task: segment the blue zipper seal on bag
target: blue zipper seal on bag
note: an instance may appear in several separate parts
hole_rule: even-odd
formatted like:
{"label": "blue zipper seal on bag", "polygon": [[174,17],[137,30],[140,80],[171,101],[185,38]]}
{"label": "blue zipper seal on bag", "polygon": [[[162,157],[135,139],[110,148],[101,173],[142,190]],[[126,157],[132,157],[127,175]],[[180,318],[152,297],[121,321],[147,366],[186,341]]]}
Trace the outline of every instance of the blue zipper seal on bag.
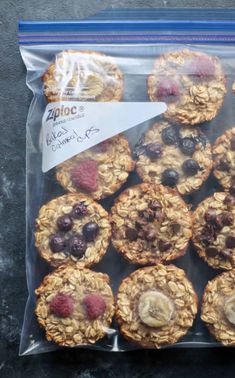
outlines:
{"label": "blue zipper seal on bag", "polygon": [[[148,14],[144,13],[144,19],[128,19],[129,12],[120,15],[120,19],[113,19],[107,20],[109,12],[106,10],[105,16],[99,15],[95,18],[77,21],[19,21],[19,44],[24,45],[65,44],[71,44],[75,43],[84,44],[125,44],[168,43],[235,43],[235,17],[230,17],[234,13],[227,9],[225,13],[218,10],[213,10],[214,13],[205,11],[203,19],[199,20],[195,19],[197,9],[184,9],[177,12],[170,10],[164,14],[160,9],[156,15],[156,19],[148,19]],[[191,12],[191,19],[187,20],[180,18],[186,15],[188,11]],[[219,19],[214,19],[216,14]],[[210,19],[207,20],[207,14]],[[139,13],[138,11],[136,17]]]}

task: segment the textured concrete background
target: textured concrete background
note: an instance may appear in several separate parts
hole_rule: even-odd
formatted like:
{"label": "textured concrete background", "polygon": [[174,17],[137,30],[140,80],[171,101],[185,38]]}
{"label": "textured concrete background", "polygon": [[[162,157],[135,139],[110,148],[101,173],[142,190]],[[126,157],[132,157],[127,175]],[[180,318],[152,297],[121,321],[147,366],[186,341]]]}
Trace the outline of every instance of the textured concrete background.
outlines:
{"label": "textured concrete background", "polygon": [[71,350],[32,357],[21,358],[17,357],[20,332],[23,316],[23,311],[27,295],[26,288],[24,256],[25,241],[24,236],[25,229],[24,218],[25,170],[25,124],[31,95],[25,85],[25,69],[21,60],[17,43],[17,25],[18,19],[77,19],[86,17],[108,7],[187,7],[235,7],[235,1],[183,1],[148,1],[131,1],[67,0],[63,1],[53,0],[0,0],[0,121],[1,125],[0,148],[0,197],[0,222],[1,226],[0,237],[0,369],[0,376],[4,378],[32,377],[36,378],[53,377],[94,378],[110,378],[123,377],[144,378],[159,377],[170,378],[183,376],[188,377],[234,377],[235,371],[234,350],[217,349],[213,350],[181,350],[155,351],[144,351],[121,354],[109,354],[98,352]]}

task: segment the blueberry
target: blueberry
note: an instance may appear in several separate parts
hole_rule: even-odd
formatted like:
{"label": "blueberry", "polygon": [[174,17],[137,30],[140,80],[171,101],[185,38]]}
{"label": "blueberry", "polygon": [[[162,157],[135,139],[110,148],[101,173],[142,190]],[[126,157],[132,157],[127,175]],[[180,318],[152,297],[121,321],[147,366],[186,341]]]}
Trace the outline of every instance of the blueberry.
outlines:
{"label": "blueberry", "polygon": [[192,176],[196,175],[198,171],[200,168],[199,164],[194,160],[193,159],[189,159],[185,161],[184,162],[182,165],[182,169],[185,175],[188,176]]}
{"label": "blueberry", "polygon": [[70,215],[65,214],[67,215],[60,216],[57,220],[57,226],[60,231],[62,231],[66,232],[72,229],[73,225],[73,222],[70,216]]}
{"label": "blueberry", "polygon": [[177,183],[179,179],[179,175],[178,174],[174,169],[169,168],[164,170],[161,176],[161,180],[162,184],[167,186],[174,187]]}
{"label": "blueberry", "polygon": [[180,139],[180,149],[182,152],[184,154],[188,156],[192,156],[195,151],[195,147],[196,145],[195,141],[191,138],[187,137]]}
{"label": "blueberry", "polygon": [[133,241],[137,240],[138,236],[138,231],[136,229],[128,227],[126,230],[125,234],[127,239],[132,242]]}
{"label": "blueberry", "polygon": [[50,248],[54,253],[59,252],[60,252],[64,249],[65,245],[65,242],[62,236],[58,234],[53,234],[55,235],[51,235],[49,243]]}
{"label": "blueberry", "polygon": [[69,239],[68,244],[69,251],[73,256],[78,257],[82,257],[85,252],[87,248],[86,242],[82,236],[78,235],[74,235]]}
{"label": "blueberry", "polygon": [[170,126],[163,129],[161,134],[162,140],[166,145],[173,145],[177,143],[178,141],[178,130],[172,126]]}
{"label": "blueberry", "polygon": [[99,227],[97,223],[92,221],[87,223],[83,226],[83,234],[85,238],[85,240],[90,242],[94,240],[97,235],[99,231]]}
{"label": "blueberry", "polygon": [[161,157],[162,153],[162,148],[160,144],[158,143],[151,143],[146,146],[146,155],[150,157],[151,158],[157,158]]}
{"label": "blueberry", "polygon": [[72,216],[75,218],[80,218],[86,215],[87,213],[87,206],[82,202],[74,204],[72,212]]}

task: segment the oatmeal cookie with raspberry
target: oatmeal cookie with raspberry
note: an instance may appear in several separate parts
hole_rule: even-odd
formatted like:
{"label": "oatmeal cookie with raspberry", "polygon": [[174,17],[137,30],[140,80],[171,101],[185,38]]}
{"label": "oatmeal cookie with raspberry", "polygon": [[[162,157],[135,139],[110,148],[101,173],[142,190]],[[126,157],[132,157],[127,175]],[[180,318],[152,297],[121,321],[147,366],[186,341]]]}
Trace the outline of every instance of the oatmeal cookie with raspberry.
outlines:
{"label": "oatmeal cookie with raspberry", "polygon": [[46,276],[41,284],[35,291],[37,298],[35,313],[39,324],[45,329],[47,341],[53,341],[62,346],[72,347],[80,345],[94,344],[98,340],[104,337],[111,324],[114,311],[114,300],[112,291],[109,285],[109,278],[106,274],[94,272],[88,269],[80,269],[73,266],[63,266]]}
{"label": "oatmeal cookie with raspberry", "polygon": [[192,126],[203,122],[212,120],[217,114],[223,103],[224,97],[226,93],[226,82],[222,67],[218,57],[205,54],[201,52],[184,49],[165,53],[156,59],[152,73],[149,75],[147,83],[148,87],[148,94],[151,101],[162,101],[166,102],[168,107],[164,115],[169,120],[185,125]]}

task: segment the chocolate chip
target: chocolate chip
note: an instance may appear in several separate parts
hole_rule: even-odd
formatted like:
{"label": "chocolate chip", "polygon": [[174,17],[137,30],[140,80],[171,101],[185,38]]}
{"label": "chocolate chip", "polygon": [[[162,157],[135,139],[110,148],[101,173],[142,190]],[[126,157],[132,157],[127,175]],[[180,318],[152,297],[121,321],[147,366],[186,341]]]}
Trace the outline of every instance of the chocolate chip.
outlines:
{"label": "chocolate chip", "polygon": [[214,228],[213,225],[209,224],[205,224],[202,230],[200,236],[199,234],[198,239],[204,246],[208,246],[214,242],[216,238],[216,233]]}
{"label": "chocolate chip", "polygon": [[211,208],[210,207],[206,213],[205,213],[204,217],[206,221],[210,223],[214,223],[216,220],[216,210]]}
{"label": "chocolate chip", "polygon": [[235,185],[231,185],[233,186],[230,186],[229,191],[229,193],[233,196],[235,196]]}
{"label": "chocolate chip", "polygon": [[164,252],[168,250],[170,247],[171,249],[172,244],[168,241],[160,240],[158,241],[158,245],[160,252]]}
{"label": "chocolate chip", "polygon": [[216,247],[210,246],[208,247],[207,247],[205,251],[207,256],[210,257],[214,257],[219,253]]}
{"label": "chocolate chip", "polygon": [[172,230],[173,235],[176,235],[180,230],[180,226],[181,228],[180,224],[176,223],[178,222],[174,222],[170,225]]}
{"label": "chocolate chip", "polygon": [[231,249],[222,249],[220,252],[220,254],[224,257],[228,259],[231,259],[233,253]]}
{"label": "chocolate chip", "polygon": [[230,212],[224,212],[223,214],[222,212],[221,218],[223,225],[228,226],[233,224],[233,219],[234,221],[233,214]]}
{"label": "chocolate chip", "polygon": [[161,157],[162,153],[162,148],[161,144],[157,143],[151,143],[146,146],[146,155],[151,158],[157,158]]}
{"label": "chocolate chip", "polygon": [[154,241],[156,238],[156,231],[154,229],[150,229],[145,232],[145,237],[147,241]]}
{"label": "chocolate chip", "polygon": [[152,210],[156,210],[160,208],[162,208],[162,207],[161,203],[157,200],[152,200],[149,205],[149,208]]}
{"label": "chocolate chip", "polygon": [[147,209],[143,211],[139,211],[139,215],[140,217],[145,219],[146,221],[151,222],[154,220],[155,216],[155,215],[154,211],[150,209]]}
{"label": "chocolate chip", "polygon": [[164,217],[163,213],[160,211],[156,211],[155,214],[155,219],[159,222],[163,221]]}
{"label": "chocolate chip", "polygon": [[221,171],[228,172],[230,168],[229,165],[229,164],[226,159],[227,158],[223,158],[216,164],[216,168]]}
{"label": "chocolate chip", "polygon": [[130,241],[135,241],[138,237],[138,233],[136,229],[128,227],[126,230],[126,234],[125,232],[126,238]]}
{"label": "chocolate chip", "polygon": [[233,152],[235,149],[235,135],[233,135],[230,142],[230,147]]}
{"label": "chocolate chip", "polygon": [[231,206],[235,206],[235,199],[232,195],[228,194],[225,198],[223,202],[225,205]]}
{"label": "chocolate chip", "polygon": [[227,236],[225,243],[227,248],[234,248],[235,246],[235,237],[230,235],[231,236]]}

